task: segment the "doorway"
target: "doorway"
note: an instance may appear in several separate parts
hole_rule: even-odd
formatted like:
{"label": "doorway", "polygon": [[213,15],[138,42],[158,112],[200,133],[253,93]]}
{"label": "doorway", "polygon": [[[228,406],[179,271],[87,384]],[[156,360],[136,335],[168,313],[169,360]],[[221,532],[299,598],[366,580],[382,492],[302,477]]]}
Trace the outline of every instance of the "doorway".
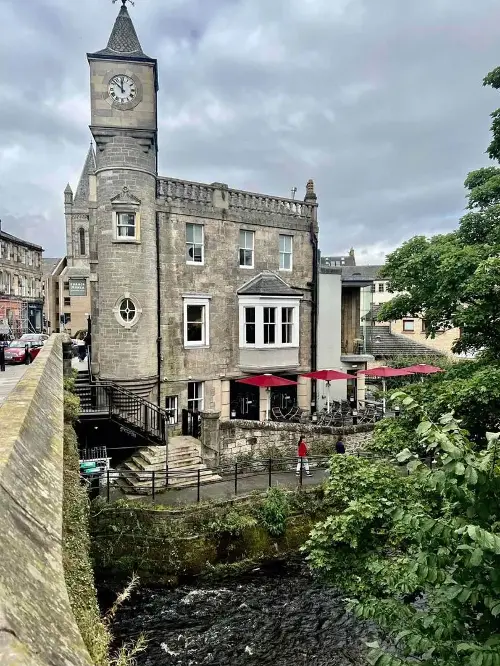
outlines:
{"label": "doorway", "polygon": [[259,421],[260,412],[260,392],[258,387],[239,383],[231,379],[230,386],[230,418],[235,419],[254,420]]}

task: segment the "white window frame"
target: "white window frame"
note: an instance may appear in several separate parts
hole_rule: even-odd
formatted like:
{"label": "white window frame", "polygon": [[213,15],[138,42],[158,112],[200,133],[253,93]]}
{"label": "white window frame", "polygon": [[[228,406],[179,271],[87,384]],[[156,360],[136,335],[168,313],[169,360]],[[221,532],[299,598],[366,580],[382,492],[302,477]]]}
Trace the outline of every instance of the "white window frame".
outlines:
{"label": "white window frame", "polygon": [[[239,296],[239,348],[252,349],[299,348],[300,336],[300,302],[303,297],[280,297],[245,295]],[[276,308],[276,335],[274,344],[264,344],[264,307]],[[255,344],[246,343],[246,330],[245,309],[249,307],[255,308]],[[290,343],[282,343],[283,308],[292,308],[292,333]]]}
{"label": "white window frame", "polygon": [[[139,221],[138,212],[131,210],[125,211],[113,211],[115,234],[115,240],[119,242],[136,242],[139,238],[139,232],[138,227]],[[134,222],[133,224],[128,223],[126,224],[121,222],[121,218],[126,215],[129,216],[133,216]],[[120,229],[124,229],[133,228],[135,234],[131,235],[120,235]]]}
{"label": "white window frame", "polygon": [[[294,320],[295,310],[293,307],[281,306],[280,311],[281,323],[281,327],[279,333],[282,344],[291,344],[293,337],[294,328],[295,324]],[[283,341],[285,329],[289,332],[289,336],[287,335],[290,339],[288,342]],[[288,320],[288,315],[285,319],[285,310],[290,312],[290,317]]]}
{"label": "white window frame", "polygon": [[[293,269],[293,235],[287,234],[279,234],[279,270],[282,271],[291,272]],[[285,257],[289,257],[290,265],[289,267],[285,267]],[[290,242],[290,250],[287,250],[286,247],[287,240],[291,241]],[[282,239],[284,243],[284,249],[282,249]]]}
{"label": "white window frame", "polygon": [[177,424],[179,419],[178,406],[178,395],[172,396],[165,396],[165,410],[167,414],[168,418],[168,424],[173,425]]}
{"label": "white window frame", "polygon": [[[207,348],[210,344],[210,304],[211,296],[205,295],[185,295],[183,297],[183,334],[184,348]],[[202,306],[204,310],[203,332],[202,341],[188,341],[187,336],[188,315],[187,315],[189,306]]]}
{"label": "white window frame", "polygon": [[[247,325],[254,325],[254,340],[256,341],[257,332],[256,313],[256,307],[252,305],[242,307],[243,319],[242,334],[244,343],[248,346],[254,346],[255,342],[253,343],[247,342]],[[248,309],[254,309],[254,322],[247,322],[246,313]]]}
{"label": "white window frame", "polygon": [[[204,225],[196,223],[186,223],[186,264],[200,266],[204,265],[205,261],[205,246]],[[201,229],[201,243],[188,241],[188,227],[199,228]],[[188,259],[188,246],[201,246],[201,261],[196,261],[193,259]]]}
{"label": "white window frame", "polygon": [[[199,413],[203,411],[204,407],[204,382],[200,381],[188,381],[187,398],[187,406],[188,410],[192,410],[192,405],[195,401],[199,403],[199,406],[197,412]],[[189,389],[190,385],[198,387],[199,393],[198,398],[192,399],[189,398]]]}
{"label": "white window frame", "polygon": [[[239,234],[239,267],[246,269],[254,269],[255,245],[255,232],[245,229],[240,229]],[[249,252],[251,253],[251,264],[245,264],[241,262],[241,254],[242,250],[244,253]],[[250,245],[248,242],[250,238]]]}

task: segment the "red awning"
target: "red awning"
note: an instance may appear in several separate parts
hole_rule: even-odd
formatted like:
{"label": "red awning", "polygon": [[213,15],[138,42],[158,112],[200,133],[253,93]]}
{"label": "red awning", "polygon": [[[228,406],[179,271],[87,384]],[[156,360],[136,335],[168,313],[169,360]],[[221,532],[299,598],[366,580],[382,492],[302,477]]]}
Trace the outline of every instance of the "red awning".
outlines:
{"label": "red awning", "polygon": [[382,367],[378,367],[366,370],[361,370],[356,374],[362,374],[375,377],[379,377],[384,378],[400,376],[409,375],[413,374],[412,370],[405,369],[401,369],[393,368],[385,366],[380,366]]}
{"label": "red awning", "polygon": [[270,374],[259,375],[246,377],[235,381],[259,387],[268,388],[285,386],[290,385],[297,385],[297,382],[280,377]]}
{"label": "red awning", "polygon": [[334,370],[328,369],[330,370],[319,370],[303,374],[302,376],[314,379],[326,381],[343,380],[354,379],[354,376],[340,371]]}
{"label": "red awning", "polygon": [[404,369],[412,372],[418,374],[431,374],[445,371],[441,368],[426,364],[415,364],[417,365],[410,366]]}

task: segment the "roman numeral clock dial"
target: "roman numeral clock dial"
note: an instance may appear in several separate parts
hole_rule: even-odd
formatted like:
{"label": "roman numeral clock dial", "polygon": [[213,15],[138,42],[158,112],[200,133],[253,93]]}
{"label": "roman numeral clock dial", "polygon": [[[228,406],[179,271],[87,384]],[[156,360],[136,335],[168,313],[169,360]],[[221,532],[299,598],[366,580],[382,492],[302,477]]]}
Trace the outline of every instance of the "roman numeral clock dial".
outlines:
{"label": "roman numeral clock dial", "polygon": [[116,104],[125,104],[130,102],[135,98],[137,91],[135,83],[133,79],[126,75],[116,75],[110,81],[108,89],[109,95]]}

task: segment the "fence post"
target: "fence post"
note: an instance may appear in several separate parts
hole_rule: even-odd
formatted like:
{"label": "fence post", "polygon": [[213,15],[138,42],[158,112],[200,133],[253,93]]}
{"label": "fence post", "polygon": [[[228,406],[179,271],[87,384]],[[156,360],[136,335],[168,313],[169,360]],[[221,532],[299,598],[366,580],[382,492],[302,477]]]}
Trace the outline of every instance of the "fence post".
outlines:
{"label": "fence post", "polygon": [[106,493],[107,501],[109,504],[110,500],[110,478],[109,469],[107,469],[106,472],[106,478],[107,486]]}
{"label": "fence post", "polygon": [[153,469],[152,474],[152,502],[155,502],[155,472]]}
{"label": "fence post", "polygon": [[198,468],[197,473],[197,503],[201,502],[200,501],[200,497],[201,481],[201,472],[200,468]]}
{"label": "fence post", "polygon": [[0,370],[1,372],[5,372],[5,348],[2,344],[0,347]]}
{"label": "fence post", "polygon": [[299,480],[299,484],[302,488],[303,482],[303,457],[300,457],[300,471]]}
{"label": "fence post", "polygon": [[235,462],[235,472],[234,485],[234,489],[235,495],[237,495],[238,483],[237,474],[238,476],[238,464],[239,463]]}
{"label": "fence post", "polygon": [[165,486],[168,487],[168,464],[167,464],[165,469],[166,479]]}
{"label": "fence post", "polygon": [[268,478],[268,483],[270,489],[272,485],[272,458],[269,459]]}

